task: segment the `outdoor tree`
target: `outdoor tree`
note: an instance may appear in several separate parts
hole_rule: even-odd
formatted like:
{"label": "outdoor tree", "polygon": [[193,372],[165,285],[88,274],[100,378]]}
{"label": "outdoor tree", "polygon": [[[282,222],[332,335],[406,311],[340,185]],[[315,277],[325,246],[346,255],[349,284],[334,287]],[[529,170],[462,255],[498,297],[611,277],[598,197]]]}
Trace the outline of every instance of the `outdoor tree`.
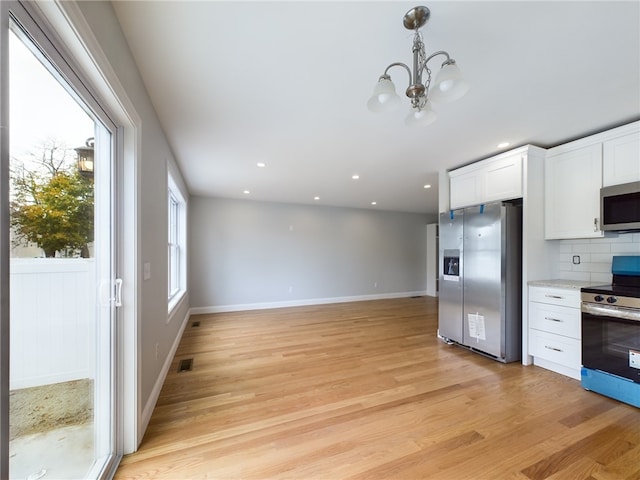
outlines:
{"label": "outdoor tree", "polygon": [[11,205],[11,225],[19,239],[34,243],[44,250],[46,257],[54,257],[57,252],[80,251],[82,257],[88,257],[88,244],[93,241],[94,221],[93,217],[94,203],[94,190],[92,181],[80,175],[75,167],[68,159],[67,150],[54,142],[42,146],[42,151],[32,156],[31,163],[39,167],[28,169],[23,161],[19,167],[14,166],[12,177],[13,195]]}

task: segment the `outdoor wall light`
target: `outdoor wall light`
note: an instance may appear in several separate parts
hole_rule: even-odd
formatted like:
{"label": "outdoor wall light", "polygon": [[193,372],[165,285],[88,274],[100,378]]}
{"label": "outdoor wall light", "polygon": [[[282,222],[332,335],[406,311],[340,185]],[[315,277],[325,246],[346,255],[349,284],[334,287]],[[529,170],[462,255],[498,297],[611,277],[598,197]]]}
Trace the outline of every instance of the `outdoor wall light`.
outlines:
{"label": "outdoor wall light", "polygon": [[92,178],[94,174],[94,137],[91,137],[86,140],[85,146],[75,148],[77,155],[77,164],[78,172],[82,175],[88,178]]}

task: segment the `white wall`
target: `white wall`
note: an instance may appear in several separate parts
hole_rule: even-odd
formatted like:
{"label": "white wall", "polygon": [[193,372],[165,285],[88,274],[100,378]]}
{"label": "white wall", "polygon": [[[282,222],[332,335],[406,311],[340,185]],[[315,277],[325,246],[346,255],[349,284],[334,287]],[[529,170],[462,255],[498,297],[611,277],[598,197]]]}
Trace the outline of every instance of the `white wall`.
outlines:
{"label": "white wall", "polygon": [[424,294],[426,286],[426,224],[434,220],[426,215],[368,210],[286,204],[198,197],[191,197],[190,216],[190,295],[192,311],[199,312],[271,307],[420,294]]}
{"label": "white wall", "polygon": [[[610,284],[612,279],[611,270],[612,258],[616,255],[640,255],[640,233],[607,233],[604,238],[560,240],[554,242],[558,242],[558,251],[553,260],[555,278],[585,281],[602,284]],[[580,256],[580,264],[573,264],[573,256]]]}

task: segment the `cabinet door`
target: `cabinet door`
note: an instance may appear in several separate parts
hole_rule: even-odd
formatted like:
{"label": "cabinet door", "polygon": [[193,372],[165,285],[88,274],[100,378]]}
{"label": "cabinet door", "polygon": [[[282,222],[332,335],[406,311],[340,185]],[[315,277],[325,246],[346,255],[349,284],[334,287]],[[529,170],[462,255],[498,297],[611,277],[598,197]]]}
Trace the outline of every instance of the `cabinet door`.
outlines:
{"label": "cabinet door", "polygon": [[495,160],[486,160],[478,163],[477,168],[463,172],[451,172],[450,177],[450,208],[454,209],[522,197],[522,157],[520,153],[512,156]]}
{"label": "cabinet door", "polygon": [[453,210],[468,206],[481,204],[483,196],[481,179],[479,170],[474,170],[460,174],[451,174],[450,179],[450,209]]}
{"label": "cabinet door", "polygon": [[513,156],[490,162],[483,171],[484,193],[484,203],[488,203],[494,201],[513,199],[522,197],[522,156],[519,154]]}
{"label": "cabinet door", "polygon": [[603,186],[608,186],[622,184],[636,181],[640,181],[640,131],[632,134],[610,140],[604,142],[603,151]]}
{"label": "cabinet door", "polygon": [[545,239],[602,237],[604,233],[600,230],[599,193],[602,183],[602,149],[601,144],[595,144],[555,155],[551,154],[545,160]]}

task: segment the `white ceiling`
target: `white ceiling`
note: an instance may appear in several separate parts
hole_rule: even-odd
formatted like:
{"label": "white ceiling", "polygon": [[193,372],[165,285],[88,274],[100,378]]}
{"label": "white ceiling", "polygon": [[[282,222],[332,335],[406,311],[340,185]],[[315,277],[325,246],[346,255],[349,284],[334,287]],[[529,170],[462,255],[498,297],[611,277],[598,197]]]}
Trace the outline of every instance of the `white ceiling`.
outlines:
{"label": "white ceiling", "polygon": [[[381,116],[369,112],[365,105],[379,76],[391,62],[411,63],[412,32],[403,28],[402,17],[417,2],[373,2],[117,1],[112,3],[191,194],[207,196],[428,213],[438,212],[437,171],[452,168],[499,153],[498,142],[507,141],[514,147],[530,143],[544,148],[640,118],[640,1],[532,2],[430,1],[431,19],[422,30],[427,53],[445,49],[455,58],[470,86],[469,94],[456,102],[437,106],[439,116],[435,123],[423,128],[406,127],[403,120],[410,107],[406,98],[401,111]],[[401,96],[408,83],[407,73],[397,67],[389,71]]]}

